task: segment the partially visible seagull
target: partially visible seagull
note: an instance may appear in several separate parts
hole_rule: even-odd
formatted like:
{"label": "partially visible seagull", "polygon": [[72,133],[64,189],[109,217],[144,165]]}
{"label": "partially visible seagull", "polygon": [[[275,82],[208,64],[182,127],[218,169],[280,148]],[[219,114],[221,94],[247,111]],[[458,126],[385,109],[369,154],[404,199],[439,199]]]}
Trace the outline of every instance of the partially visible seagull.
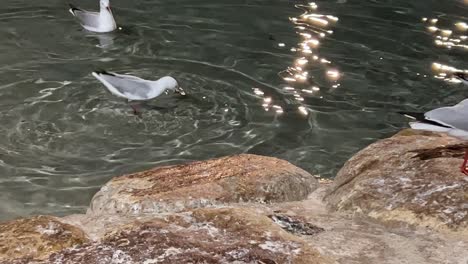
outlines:
{"label": "partially visible seagull", "polygon": [[466,85],[468,85],[468,73],[462,72],[455,72],[453,75],[463,83]]}
{"label": "partially visible seagull", "polygon": [[[409,123],[410,127],[414,129],[445,133],[449,135],[463,140],[468,142],[468,99],[466,99],[454,106],[437,108],[426,113],[404,112],[399,112],[402,114],[416,121]],[[468,170],[467,166],[468,160],[468,149],[465,149],[464,160],[460,168],[461,172],[468,176]]]}
{"label": "partially visible seagull", "polygon": [[[153,99],[168,91],[173,91],[182,95],[185,95],[185,93],[173,77],[167,76],[161,78],[155,81],[145,80],[136,76],[120,74],[104,71],[96,71],[91,74],[102,83],[113,94],[119,97],[127,99],[128,102],[135,101],[145,101]],[[130,105],[133,109],[135,114],[139,113],[137,108],[131,104]]]}
{"label": "partially visible seagull", "polygon": [[83,10],[74,6],[74,5],[70,4],[70,8],[69,10],[72,15],[76,17],[79,22],[82,26],[84,28],[89,31],[101,33],[109,32],[114,31],[117,27],[110,6],[109,0],[100,0],[100,12],[92,12]]}

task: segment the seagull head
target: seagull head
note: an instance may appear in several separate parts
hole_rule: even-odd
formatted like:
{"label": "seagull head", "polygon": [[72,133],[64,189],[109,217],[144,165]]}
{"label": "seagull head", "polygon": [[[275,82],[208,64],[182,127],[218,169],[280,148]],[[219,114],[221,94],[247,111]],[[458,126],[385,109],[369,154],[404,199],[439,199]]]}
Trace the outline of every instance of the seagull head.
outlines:
{"label": "seagull head", "polygon": [[172,77],[168,76],[165,76],[158,80],[158,82],[162,84],[167,90],[171,90],[182,95],[186,95],[186,94],[183,89],[179,86],[178,82]]}
{"label": "seagull head", "polygon": [[111,12],[110,5],[110,1],[108,0],[100,0],[100,8],[102,9],[106,9],[110,12]]}

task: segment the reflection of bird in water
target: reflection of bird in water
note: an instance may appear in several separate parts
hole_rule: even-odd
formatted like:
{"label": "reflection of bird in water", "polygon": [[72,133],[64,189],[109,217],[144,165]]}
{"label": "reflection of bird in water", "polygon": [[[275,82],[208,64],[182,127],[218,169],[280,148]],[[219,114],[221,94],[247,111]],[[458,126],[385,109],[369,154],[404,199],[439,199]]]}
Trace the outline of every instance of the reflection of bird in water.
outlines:
{"label": "reflection of bird in water", "polygon": [[100,48],[104,49],[108,49],[112,47],[114,43],[114,41],[115,35],[112,33],[108,34],[91,34],[87,36],[89,36],[97,38],[99,41],[99,45],[96,45]]}
{"label": "reflection of bird in water", "polygon": [[[185,93],[173,77],[167,76],[161,78],[155,81],[145,80],[135,76],[119,74],[105,71],[98,71],[91,73],[94,77],[104,84],[105,87],[113,94],[119,97],[127,99],[129,102],[134,101],[147,101],[156,98],[168,90],[176,92],[182,95],[185,95]],[[138,105],[130,104],[135,114],[139,114]]]}
{"label": "reflection of bird in water", "polygon": [[468,73],[460,72],[456,72],[455,74],[454,72],[454,75],[457,79],[461,80],[464,84],[468,85]]}
{"label": "reflection of bird in water", "polygon": [[110,32],[116,29],[116,25],[110,6],[109,0],[100,0],[100,12],[92,12],[83,10],[74,6],[70,4],[70,8],[69,10],[72,15],[78,20],[82,27],[89,31],[101,33]]}
{"label": "reflection of bird in water", "polygon": [[[446,133],[451,136],[467,141],[468,141],[468,99],[466,99],[454,106],[438,108],[425,113],[400,112],[402,114],[415,120],[415,121],[409,123],[412,129]],[[465,150],[464,160],[460,168],[461,172],[468,176],[468,170],[467,166],[468,160],[468,149]]]}

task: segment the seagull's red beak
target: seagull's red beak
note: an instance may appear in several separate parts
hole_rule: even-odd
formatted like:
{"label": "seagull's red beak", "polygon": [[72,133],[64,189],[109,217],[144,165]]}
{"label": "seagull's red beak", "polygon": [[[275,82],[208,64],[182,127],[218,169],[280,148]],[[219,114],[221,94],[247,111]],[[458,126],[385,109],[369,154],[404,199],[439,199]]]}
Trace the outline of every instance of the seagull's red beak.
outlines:
{"label": "seagull's red beak", "polygon": [[110,12],[112,12],[110,6],[110,5],[105,8]]}

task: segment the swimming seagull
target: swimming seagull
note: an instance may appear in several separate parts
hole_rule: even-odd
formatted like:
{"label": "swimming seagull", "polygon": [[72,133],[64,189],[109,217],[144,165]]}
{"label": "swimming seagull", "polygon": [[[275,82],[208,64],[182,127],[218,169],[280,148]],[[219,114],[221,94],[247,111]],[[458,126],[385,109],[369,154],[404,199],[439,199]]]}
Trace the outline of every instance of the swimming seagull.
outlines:
{"label": "swimming seagull", "polygon": [[100,12],[92,12],[83,10],[74,6],[74,5],[70,4],[70,8],[69,10],[72,15],[75,16],[85,30],[101,33],[110,32],[116,29],[116,25],[110,6],[109,0],[100,0]]}
{"label": "swimming seagull", "polygon": [[[414,129],[445,133],[449,135],[463,140],[468,141],[468,100],[467,98],[454,106],[437,108],[426,113],[404,112],[399,112],[402,114],[416,121],[409,123],[410,127]],[[465,149],[464,160],[460,168],[461,172],[468,176],[468,170],[467,166],[468,158],[468,149]]]}
{"label": "swimming seagull", "polygon": [[453,75],[460,80],[466,85],[468,85],[468,73],[460,72],[455,72]]}
{"label": "swimming seagull", "polygon": [[[113,94],[119,97],[127,99],[128,102],[135,101],[145,101],[153,99],[159,96],[169,90],[173,91],[182,95],[185,95],[185,93],[173,77],[167,76],[161,78],[155,81],[145,80],[136,76],[120,74],[106,71],[96,71],[91,74],[102,83]],[[136,115],[140,112],[138,110],[134,105],[130,104]]]}

